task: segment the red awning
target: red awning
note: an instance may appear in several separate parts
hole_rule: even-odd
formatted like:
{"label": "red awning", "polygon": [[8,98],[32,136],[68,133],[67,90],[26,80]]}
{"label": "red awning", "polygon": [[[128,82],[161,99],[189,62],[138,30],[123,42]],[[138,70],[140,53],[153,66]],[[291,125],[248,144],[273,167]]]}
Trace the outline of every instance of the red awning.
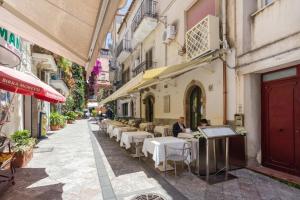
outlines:
{"label": "red awning", "polygon": [[53,103],[62,103],[66,101],[66,98],[58,92],[53,88],[47,84],[41,81],[41,85],[43,89],[43,93],[40,93],[34,94],[35,97],[39,99]]}
{"label": "red awning", "polygon": [[37,98],[43,100],[53,103],[65,102],[65,97],[59,93],[54,89],[50,86],[43,82],[39,79],[29,74],[15,70],[15,69],[8,68],[6,67],[0,66],[0,89],[1,89],[25,95],[33,95]]}

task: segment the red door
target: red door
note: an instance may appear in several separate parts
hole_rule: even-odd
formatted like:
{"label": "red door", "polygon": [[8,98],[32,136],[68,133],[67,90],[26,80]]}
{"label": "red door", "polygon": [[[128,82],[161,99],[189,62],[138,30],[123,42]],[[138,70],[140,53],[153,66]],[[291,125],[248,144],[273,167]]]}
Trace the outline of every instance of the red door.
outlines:
{"label": "red door", "polygon": [[281,78],[263,82],[262,87],[262,117],[263,115],[262,142],[263,165],[284,171],[294,174],[299,174],[300,166],[299,164],[300,160],[300,148],[299,143],[300,135],[299,133],[300,129],[299,118],[300,110],[299,112],[300,102],[299,91],[300,87],[298,76],[290,76],[292,77]]}

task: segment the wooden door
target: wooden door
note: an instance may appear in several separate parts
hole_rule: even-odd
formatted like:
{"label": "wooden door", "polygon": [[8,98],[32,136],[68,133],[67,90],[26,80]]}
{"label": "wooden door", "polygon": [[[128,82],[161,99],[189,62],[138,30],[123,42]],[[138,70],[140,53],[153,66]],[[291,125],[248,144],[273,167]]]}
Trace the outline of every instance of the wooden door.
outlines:
{"label": "wooden door", "polygon": [[296,112],[299,107],[299,78],[292,76],[293,77],[281,78],[269,81],[263,82],[262,87],[262,114],[263,120],[262,127],[262,143],[263,165],[291,173],[296,174],[299,168],[299,153],[300,147],[295,144],[299,143],[299,137],[297,134],[297,127],[299,130],[298,117]]}

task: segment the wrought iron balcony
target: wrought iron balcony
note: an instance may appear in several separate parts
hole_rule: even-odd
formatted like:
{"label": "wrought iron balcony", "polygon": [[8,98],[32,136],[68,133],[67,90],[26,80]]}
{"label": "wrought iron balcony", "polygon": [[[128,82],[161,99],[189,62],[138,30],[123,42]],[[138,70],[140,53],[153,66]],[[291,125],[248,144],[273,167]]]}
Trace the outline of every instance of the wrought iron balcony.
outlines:
{"label": "wrought iron balcony", "polygon": [[130,54],[132,50],[131,45],[131,41],[126,39],[125,39],[121,40],[121,41],[117,47],[116,51],[116,55],[118,59],[119,62],[121,63],[125,61],[126,59]]}
{"label": "wrought iron balcony", "polygon": [[158,13],[157,10],[157,2],[153,0],[143,0],[133,19],[131,26],[131,30],[133,34],[133,38],[139,42],[143,40],[145,38],[153,31],[157,24]]}
{"label": "wrought iron balcony", "polygon": [[135,67],[132,71],[133,71],[133,75],[134,77],[138,75],[140,73],[149,69],[153,68],[155,64],[156,63],[151,60],[149,60],[147,61],[141,62],[140,64]]}

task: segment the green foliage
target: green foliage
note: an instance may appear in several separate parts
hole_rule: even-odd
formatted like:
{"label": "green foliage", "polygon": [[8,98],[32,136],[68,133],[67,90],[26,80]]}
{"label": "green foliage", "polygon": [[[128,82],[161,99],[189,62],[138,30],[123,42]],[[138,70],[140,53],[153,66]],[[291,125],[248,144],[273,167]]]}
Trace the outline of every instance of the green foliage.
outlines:
{"label": "green foliage", "polygon": [[66,122],[65,116],[61,115],[60,116],[60,126],[63,127],[65,126],[65,122]]}
{"label": "green foliage", "polygon": [[36,144],[36,140],[35,139],[30,137],[30,132],[27,130],[20,130],[15,132],[11,135],[11,139],[14,143],[13,151],[14,150],[16,152],[23,152],[31,149]]}
{"label": "green foliage", "polygon": [[75,102],[72,96],[70,94],[67,98],[63,109],[65,113],[69,111],[73,111],[74,110]]}
{"label": "green foliage", "polygon": [[56,112],[52,112],[50,115],[50,125],[55,126],[61,125],[62,121],[61,115],[60,114]]}
{"label": "green foliage", "polygon": [[82,116],[83,118],[84,113],[80,111],[76,111],[77,116],[81,118]]}
{"label": "green foliage", "polygon": [[92,116],[92,117],[96,117],[97,115],[97,111],[96,110],[92,110],[92,114],[91,112]]}
{"label": "green foliage", "polygon": [[78,65],[62,57],[57,61],[58,65],[61,69],[63,69],[65,76],[65,81],[68,86],[70,89],[70,93],[66,101],[65,105],[63,109],[64,111],[62,112],[66,113],[69,111],[73,111],[77,110],[82,111],[86,104],[86,96],[85,92],[86,90],[85,71],[84,67]]}
{"label": "green foliage", "polygon": [[50,125],[57,126],[63,126],[65,125],[65,121],[66,121],[64,116],[56,112],[52,112],[50,115]]}
{"label": "green foliage", "polygon": [[72,121],[76,120],[77,116],[77,115],[74,111],[70,111],[66,113],[66,115],[68,118],[68,120],[72,120]]}
{"label": "green foliage", "polygon": [[72,69],[72,75],[75,81],[75,85],[72,91],[72,97],[73,95],[75,106],[74,104],[75,109],[79,110],[81,111],[84,107],[86,103],[85,95],[86,87],[86,83],[84,77],[84,68],[74,63],[73,62]]}

